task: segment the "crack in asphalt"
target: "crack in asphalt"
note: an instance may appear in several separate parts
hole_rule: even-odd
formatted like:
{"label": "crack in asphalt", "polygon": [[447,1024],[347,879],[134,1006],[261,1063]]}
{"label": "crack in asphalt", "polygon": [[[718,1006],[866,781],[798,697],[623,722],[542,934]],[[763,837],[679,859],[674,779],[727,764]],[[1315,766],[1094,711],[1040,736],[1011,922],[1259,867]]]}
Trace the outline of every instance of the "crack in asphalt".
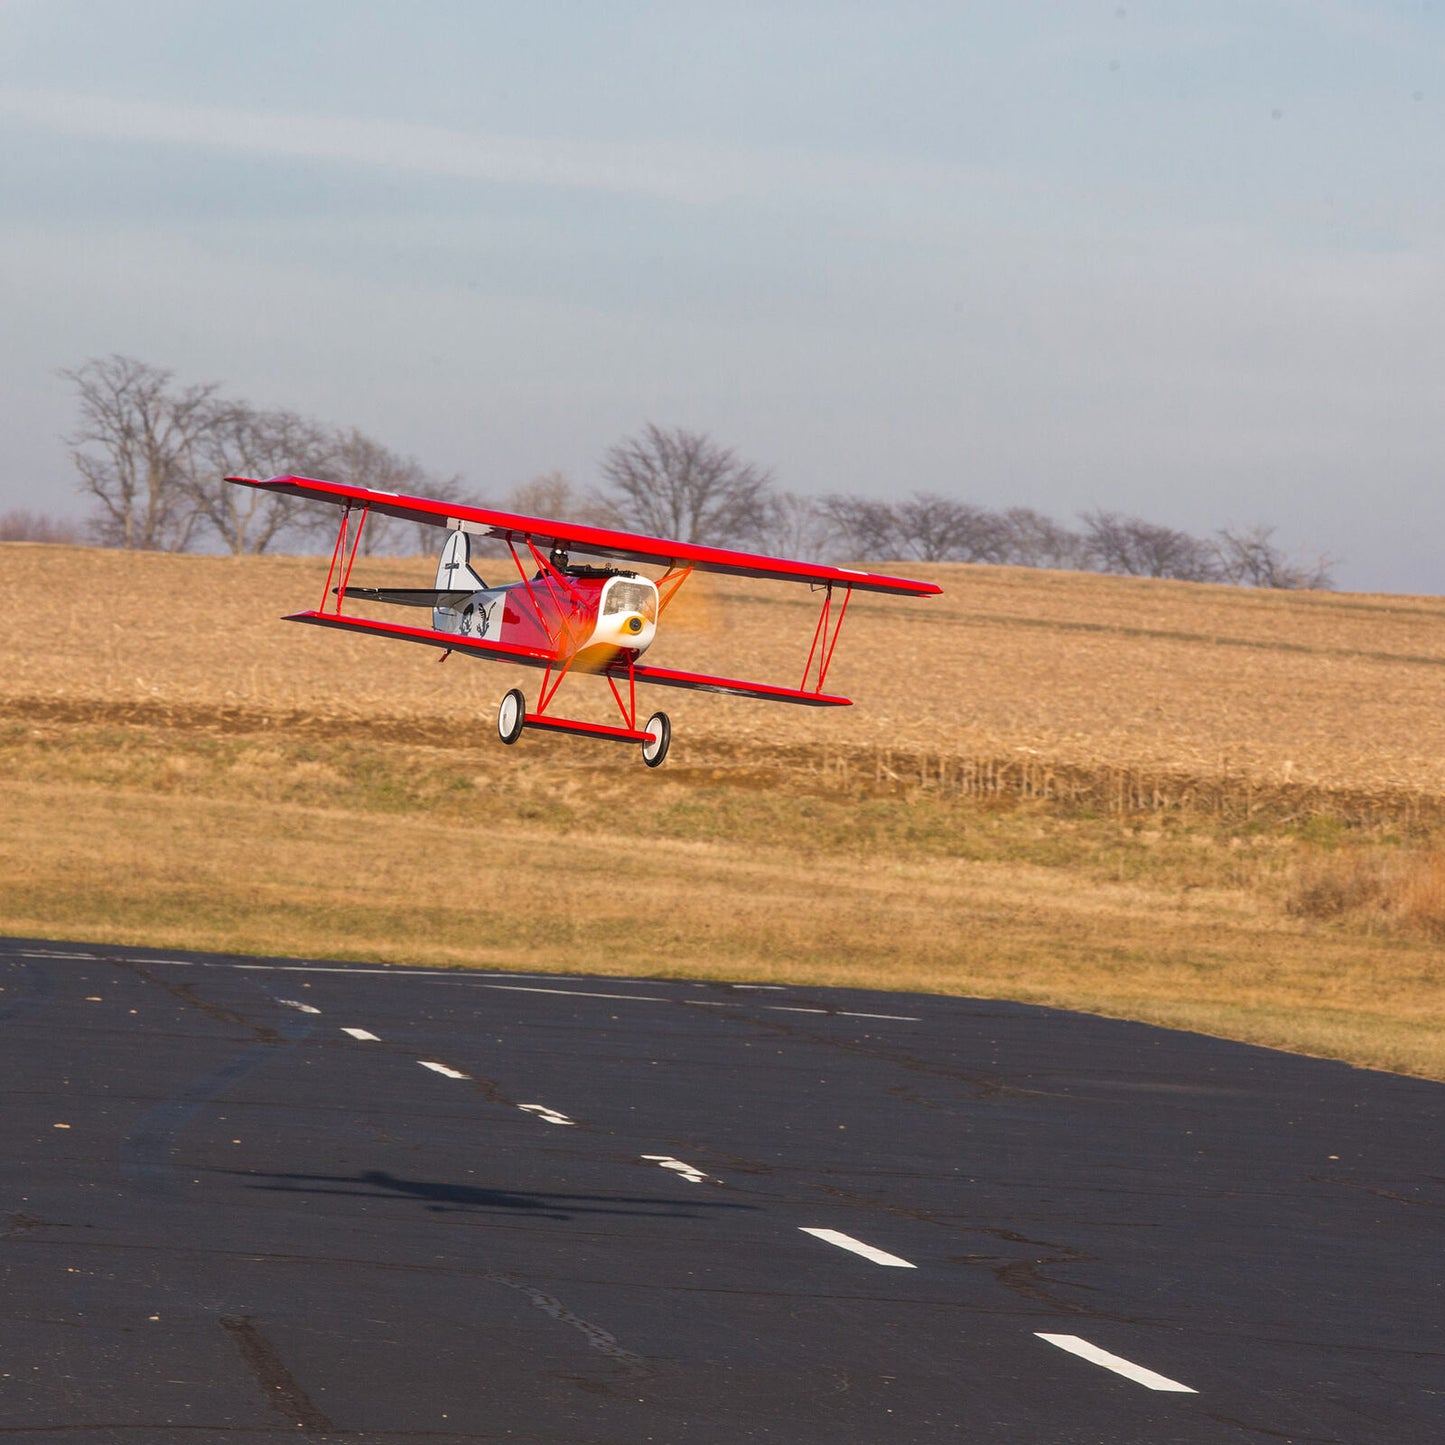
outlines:
{"label": "crack in asphalt", "polygon": [[219,1317],[219,1323],[231,1336],[243,1361],[256,1379],[271,1406],[288,1424],[308,1434],[329,1434],[335,1431],[333,1423],[312,1401],[281,1359],[275,1348],[259,1329],[250,1315]]}
{"label": "crack in asphalt", "polygon": [[231,1010],[195,995],[195,984],[165,979],[138,962],[119,955],[108,954],[96,954],[98,960],[126,970],[143,981],[161,989],[182,1003],[201,1012],[215,1021],[249,1031],[259,1043],[286,1043],[282,1033],[268,1026],[253,1023]]}

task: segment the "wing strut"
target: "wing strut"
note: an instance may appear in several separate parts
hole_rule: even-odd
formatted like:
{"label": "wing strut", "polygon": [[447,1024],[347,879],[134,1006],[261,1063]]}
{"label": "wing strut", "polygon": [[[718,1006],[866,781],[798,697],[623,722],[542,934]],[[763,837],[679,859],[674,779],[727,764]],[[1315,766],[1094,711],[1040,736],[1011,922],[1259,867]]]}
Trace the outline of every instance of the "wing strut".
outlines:
{"label": "wing strut", "polygon": [[556,694],[569,671],[574,660],[574,656],[566,656],[561,662],[554,681],[552,677],[554,664],[548,663],[541,687],[538,704],[538,713],[544,713],[549,705],[555,698]]}
{"label": "wing strut", "polygon": [[846,587],[842,602],[830,632],[833,584],[829,581],[825,586],[822,606],[799,691],[809,691],[808,680],[816,657],[818,663],[816,686],[811,690],[821,694],[851,598],[852,586]]}
{"label": "wing strut", "polygon": [[690,563],[680,568],[676,564],[670,564],[665,574],[655,582],[659,591],[659,615],[664,612],[675,595],[694,570],[694,564]]}
{"label": "wing strut", "polygon": [[635,653],[626,653],[629,693],[628,703],[624,704],[616,682],[611,673],[604,673],[627,727],[635,731],[637,726],[636,719],[636,700]]}
{"label": "wing strut", "polygon": [[[564,638],[569,645],[575,645],[577,637],[568,619],[568,612],[557,592],[559,582],[568,600],[574,602],[579,594],[564,572],[559,571],[548,559],[544,558],[530,538],[523,538],[537,565],[536,579],[529,577],[517,550],[515,543],[509,540],[507,545],[522,585],[541,629],[557,652],[562,653]],[[532,585],[539,578],[545,585],[556,607],[558,626],[555,636],[548,625],[538,596]]]}
{"label": "wing strut", "polygon": [[348,553],[347,547],[348,533],[353,506],[349,501],[343,508],[341,522],[333,552],[319,611],[324,614],[327,608],[333,575],[337,575],[338,561],[341,565],[333,612],[339,617],[366,520],[370,510],[370,503],[362,505]]}

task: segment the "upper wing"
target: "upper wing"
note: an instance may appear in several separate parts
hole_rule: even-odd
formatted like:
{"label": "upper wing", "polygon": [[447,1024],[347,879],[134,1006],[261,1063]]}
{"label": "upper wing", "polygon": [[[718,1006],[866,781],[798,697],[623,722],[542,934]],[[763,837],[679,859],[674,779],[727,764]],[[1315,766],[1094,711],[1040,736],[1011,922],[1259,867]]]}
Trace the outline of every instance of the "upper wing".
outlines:
{"label": "upper wing", "polygon": [[511,542],[531,542],[543,549],[558,548],[634,562],[652,562],[740,576],[821,584],[831,583],[860,590],[914,596],[936,595],[943,589],[931,583],[655,538],[620,531],[527,517],[490,509],[400,495],[345,484],[287,475],[265,480],[228,476],[227,481],[311,500],[363,506],[383,514],[432,525],[450,527]]}

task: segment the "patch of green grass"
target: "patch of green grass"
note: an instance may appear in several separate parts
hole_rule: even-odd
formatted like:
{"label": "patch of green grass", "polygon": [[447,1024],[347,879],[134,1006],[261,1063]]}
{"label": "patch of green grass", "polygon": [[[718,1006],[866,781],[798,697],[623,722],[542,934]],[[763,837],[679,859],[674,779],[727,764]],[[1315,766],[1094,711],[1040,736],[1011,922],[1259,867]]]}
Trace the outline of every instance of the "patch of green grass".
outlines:
{"label": "patch of green grass", "polygon": [[1064,814],[1045,802],[984,800],[931,792],[878,796],[859,791],[802,792],[783,774],[773,787],[721,770],[711,778],[672,783],[663,775],[551,764],[473,748],[451,750],[368,741],[364,735],[336,741],[257,734],[221,734],[112,724],[93,728],[7,728],[0,735],[0,777],[212,797],[229,796],[387,815],[434,814],[439,822],[485,829],[516,821],[565,835],[577,830],[620,827],[637,836],[663,841],[784,846],[800,857],[931,858],[1080,870],[1103,882],[1161,881],[1178,887],[1232,885],[1260,870],[1256,854],[1229,854],[1230,835],[1220,835],[1208,824],[1142,828],[1108,817]]}
{"label": "patch of green grass", "polygon": [[419,746],[368,737],[364,729],[333,739],[265,732],[237,733],[107,722],[95,725],[7,726],[0,730],[0,778],[212,799],[230,798],[388,818],[428,817],[454,834],[478,838],[517,826],[562,837],[614,832],[650,842],[784,849],[792,859],[825,867],[830,858],[876,865],[914,860],[1040,868],[1099,885],[1138,886],[1183,905],[1228,891],[1252,894],[1283,913],[1312,861],[1367,843],[1374,849],[1419,846],[1390,830],[1349,825],[1335,817],[1229,822],[1176,815],[1130,820],[1067,809],[1043,800],[978,798],[928,791],[879,795],[864,789],[819,790],[814,779],[721,769],[670,776],[595,760],[584,750]]}

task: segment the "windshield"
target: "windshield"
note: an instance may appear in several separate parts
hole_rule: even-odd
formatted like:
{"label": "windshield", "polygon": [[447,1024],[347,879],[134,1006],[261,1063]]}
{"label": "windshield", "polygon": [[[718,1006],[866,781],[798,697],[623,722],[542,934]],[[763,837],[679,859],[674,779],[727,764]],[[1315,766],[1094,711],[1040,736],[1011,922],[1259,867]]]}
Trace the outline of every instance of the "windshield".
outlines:
{"label": "windshield", "polygon": [[612,580],[604,596],[602,615],[606,616],[621,613],[638,613],[648,621],[655,622],[657,615],[657,593],[651,583],[640,580]]}

